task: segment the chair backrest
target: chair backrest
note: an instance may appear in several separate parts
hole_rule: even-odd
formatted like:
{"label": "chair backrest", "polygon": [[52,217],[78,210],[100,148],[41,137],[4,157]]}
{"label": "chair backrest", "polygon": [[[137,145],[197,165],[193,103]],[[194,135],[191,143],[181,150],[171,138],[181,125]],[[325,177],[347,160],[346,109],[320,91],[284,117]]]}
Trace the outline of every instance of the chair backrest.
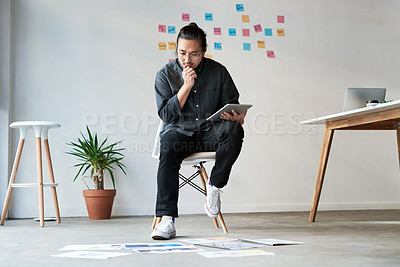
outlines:
{"label": "chair backrest", "polygon": [[164,123],[161,119],[160,121],[157,132],[155,138],[154,144],[153,146],[152,157],[158,159],[160,154],[160,134],[164,126]]}

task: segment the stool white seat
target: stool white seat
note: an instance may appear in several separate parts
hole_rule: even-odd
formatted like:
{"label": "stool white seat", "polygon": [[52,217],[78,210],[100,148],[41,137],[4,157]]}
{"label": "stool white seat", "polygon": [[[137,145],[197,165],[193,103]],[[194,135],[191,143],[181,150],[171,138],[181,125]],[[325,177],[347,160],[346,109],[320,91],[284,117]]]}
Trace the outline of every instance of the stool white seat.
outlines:
{"label": "stool white seat", "polygon": [[[10,128],[18,128],[20,132],[19,144],[17,150],[11,174],[5,202],[3,208],[0,224],[3,225],[6,217],[13,188],[24,187],[38,187],[39,212],[40,226],[44,227],[44,210],[43,187],[50,187],[52,190],[53,199],[57,223],[61,222],[57,197],[56,188],[59,183],[55,183],[54,174],[51,160],[50,151],[48,140],[48,130],[52,128],[58,128],[62,126],[58,123],[45,121],[22,121],[18,122],[14,122],[10,124]],[[32,128],[35,132],[36,146],[37,176],[37,183],[15,183],[17,173],[22,152],[28,130]],[[46,157],[50,183],[43,183],[41,145],[43,139],[44,149]]]}

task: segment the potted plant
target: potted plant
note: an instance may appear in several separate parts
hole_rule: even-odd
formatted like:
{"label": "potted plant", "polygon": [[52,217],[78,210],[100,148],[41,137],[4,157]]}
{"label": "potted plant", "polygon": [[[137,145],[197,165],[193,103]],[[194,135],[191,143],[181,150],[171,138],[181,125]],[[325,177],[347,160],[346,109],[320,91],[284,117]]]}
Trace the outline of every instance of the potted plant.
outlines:
{"label": "potted plant", "polygon": [[[78,138],[76,142],[71,142],[66,144],[71,146],[72,150],[66,153],[77,157],[80,162],[73,167],[79,167],[79,170],[73,180],[74,182],[80,174],[84,175],[90,168],[91,177],[95,186],[95,190],[83,190],[83,192],[89,216],[89,219],[109,219],[111,216],[111,212],[114,198],[116,194],[114,171],[115,166],[122,170],[126,176],[126,171],[123,169],[127,167],[121,162],[124,156],[121,152],[125,150],[125,148],[118,148],[117,146],[121,141],[107,145],[108,136],[101,143],[98,139],[97,133],[92,134],[87,126],[86,126],[88,138],[86,138],[81,131],[81,138]],[[109,173],[114,189],[104,189],[104,176],[106,171]]]}

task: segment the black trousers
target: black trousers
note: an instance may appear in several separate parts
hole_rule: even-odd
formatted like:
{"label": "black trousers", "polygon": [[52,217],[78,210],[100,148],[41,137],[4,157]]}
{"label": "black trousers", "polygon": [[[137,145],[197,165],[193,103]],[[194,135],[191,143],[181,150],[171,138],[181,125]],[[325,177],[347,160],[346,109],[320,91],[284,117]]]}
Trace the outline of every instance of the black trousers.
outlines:
{"label": "black trousers", "polygon": [[207,132],[196,132],[190,137],[175,131],[169,131],[165,133],[161,139],[159,166],[157,176],[157,187],[156,216],[160,217],[164,215],[169,216],[178,217],[179,176],[179,171],[183,160],[187,157],[196,152],[201,152],[216,151],[216,160],[210,176],[211,183],[218,188],[224,187],[228,182],[232,166],[238,157],[243,143],[244,133],[242,126],[236,122],[226,121],[215,123]]}

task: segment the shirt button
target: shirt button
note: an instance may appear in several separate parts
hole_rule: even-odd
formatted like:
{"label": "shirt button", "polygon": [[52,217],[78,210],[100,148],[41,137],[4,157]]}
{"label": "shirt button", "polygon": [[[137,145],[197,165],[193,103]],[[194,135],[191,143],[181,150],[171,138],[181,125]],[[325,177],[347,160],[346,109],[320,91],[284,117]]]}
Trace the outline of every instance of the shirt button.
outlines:
{"label": "shirt button", "polygon": [[196,105],[197,109],[199,106],[200,105]]}
{"label": "shirt button", "polygon": [[196,121],[198,121],[198,118],[196,118]]}
{"label": "shirt button", "polygon": [[196,91],[198,90],[194,90],[194,93],[198,92]]}

